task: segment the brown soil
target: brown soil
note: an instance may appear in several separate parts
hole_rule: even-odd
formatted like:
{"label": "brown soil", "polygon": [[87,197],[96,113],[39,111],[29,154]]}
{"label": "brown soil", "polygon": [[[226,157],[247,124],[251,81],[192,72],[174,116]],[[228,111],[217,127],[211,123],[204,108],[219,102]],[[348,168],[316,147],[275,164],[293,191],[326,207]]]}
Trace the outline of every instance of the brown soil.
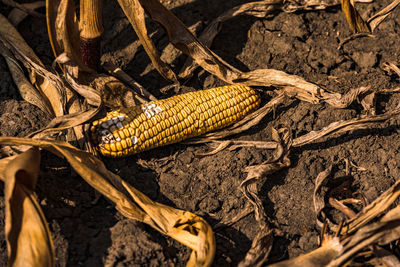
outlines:
{"label": "brown soil", "polygon": [[[240,16],[224,24],[211,47],[219,56],[242,70],[252,70],[258,68],[273,68],[301,76],[332,91],[342,93],[359,86],[369,86],[373,89],[400,87],[400,77],[383,71],[382,64],[387,61],[400,62],[400,12],[399,8],[382,23],[374,33],[376,38],[359,38],[346,44],[341,54],[336,50],[340,41],[352,34],[339,7],[319,12],[279,13],[272,18],[263,19],[246,16]],[[333,183],[341,188],[340,197],[363,193],[368,200],[373,200],[400,177],[400,160],[397,156],[400,146],[398,119],[392,119],[381,128],[368,131],[357,131],[327,139],[291,151],[292,166],[268,178],[260,191],[267,214],[274,227],[283,233],[275,237],[270,263],[308,252],[317,247],[320,230],[316,225],[312,199],[315,176],[330,164],[336,164],[336,173]],[[189,250],[175,241],[162,235],[146,225],[127,219],[117,212],[109,201],[101,197],[74,172],[66,162],[44,152],[37,195],[49,224],[56,248],[57,266],[159,266],[172,265],[183,266],[188,259]],[[270,157],[271,152],[250,148],[242,148],[232,151],[225,150],[214,155],[200,158],[195,154],[211,150],[205,145],[192,146],[177,144],[118,160],[104,159],[108,168],[156,201],[192,212],[203,217],[213,226],[220,221],[238,214],[245,207],[246,201],[238,186],[246,175],[242,170],[247,166],[258,164]],[[162,98],[178,93],[171,90],[163,94],[158,90],[168,83],[156,72],[142,48],[134,45],[137,37],[115,1],[105,1],[105,32],[103,46],[103,61],[110,61],[119,65],[156,96]],[[298,101],[276,111],[275,118],[265,119],[259,126],[233,138],[245,140],[271,140],[271,127],[281,125],[290,127],[295,137],[323,127],[334,121],[356,117],[362,112],[362,106],[356,103],[347,109],[334,109],[326,105],[314,105]],[[43,113],[35,107],[21,100],[4,61],[0,57],[0,136],[22,136],[45,125],[48,121]],[[215,232],[217,247],[215,266],[235,266],[243,259],[259,229],[252,214],[232,226],[223,228]],[[177,1],[163,1],[188,26],[199,23],[197,28],[200,32],[212,20],[226,10],[246,1],[181,0]],[[19,31],[47,65],[54,59],[47,38],[45,21],[30,17],[19,25]],[[178,71],[186,59],[167,46],[168,41],[162,29],[151,23],[149,31],[155,31],[153,38],[160,51],[166,49],[163,58]],[[221,81],[203,71],[196,71],[195,75],[179,92],[223,85]],[[4,210],[3,185],[0,184],[0,265],[5,266],[7,259],[6,244],[4,234]],[[398,95],[377,97],[377,113],[393,109],[400,99]],[[386,0],[381,2],[360,6],[362,17],[368,17],[391,1]],[[350,177],[344,176],[344,163],[346,159],[367,170],[361,172],[354,168]],[[9,9],[1,6],[0,12],[6,15]]]}

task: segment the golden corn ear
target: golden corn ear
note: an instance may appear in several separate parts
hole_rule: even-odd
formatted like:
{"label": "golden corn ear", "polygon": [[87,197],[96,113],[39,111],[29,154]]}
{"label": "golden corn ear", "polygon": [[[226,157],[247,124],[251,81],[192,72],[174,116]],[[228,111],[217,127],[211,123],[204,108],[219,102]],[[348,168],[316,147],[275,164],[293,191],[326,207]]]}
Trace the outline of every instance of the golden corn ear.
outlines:
{"label": "golden corn ear", "polygon": [[178,95],[167,99],[154,101],[130,108],[123,108],[108,113],[106,117],[93,122],[90,130],[93,141],[102,155],[112,157],[120,157],[134,154],[160,146],[174,143],[228,126],[241,119],[258,108],[261,100],[259,95],[250,87],[239,85],[232,85]]}

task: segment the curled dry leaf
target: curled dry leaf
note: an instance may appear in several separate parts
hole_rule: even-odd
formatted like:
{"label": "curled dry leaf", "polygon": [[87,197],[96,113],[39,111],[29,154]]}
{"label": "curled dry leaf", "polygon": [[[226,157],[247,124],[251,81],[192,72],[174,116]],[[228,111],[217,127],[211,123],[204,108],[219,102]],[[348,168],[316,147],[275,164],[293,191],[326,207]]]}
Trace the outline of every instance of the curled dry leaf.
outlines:
{"label": "curled dry leaf", "polygon": [[400,0],[395,0],[386,7],[380,11],[378,12],[367,20],[367,24],[368,24],[372,32],[373,32],[376,27],[389,15],[390,15],[393,10],[400,4]]}
{"label": "curled dry leaf", "polygon": [[253,206],[257,223],[259,224],[260,230],[253,240],[251,248],[247,253],[244,259],[237,265],[241,267],[248,266],[262,266],[267,260],[273,244],[273,235],[272,230],[268,224],[266,215],[263,204],[258,195],[258,191],[257,184],[266,176],[276,172],[286,167],[290,167],[290,160],[288,157],[292,141],[291,134],[288,129],[283,128],[278,130],[272,129],[272,135],[274,140],[278,145],[273,154],[273,158],[259,165],[247,167],[245,170],[248,174],[245,180],[241,184],[240,186],[243,193]]}
{"label": "curled dry leaf", "polygon": [[[36,147],[31,149],[11,159],[0,174],[5,184],[5,201],[6,205],[5,224],[5,228],[8,252],[8,262],[9,266],[55,266],[55,260],[54,249],[49,229],[45,218],[39,204],[34,195],[34,191],[38,176],[40,164],[40,152]],[[3,158],[1,161],[5,162]]]}
{"label": "curled dry leaf", "polygon": [[[283,10],[286,12],[293,12],[301,10],[321,10],[325,9],[329,7],[336,6],[341,4],[340,0],[287,0],[289,1],[284,1]],[[369,3],[373,2],[373,0],[357,0],[353,2]]]}
{"label": "curled dry leaf", "polygon": [[274,264],[268,265],[268,267],[305,267],[303,266],[312,267],[324,267],[336,257],[338,256],[343,249],[343,245],[339,242],[339,238],[336,237],[331,239],[322,246],[310,252],[291,259],[279,262]]}
{"label": "curled dry leaf", "polygon": [[75,8],[74,1],[66,0],[57,1],[55,0],[46,0],[46,12],[47,26],[50,43],[56,58],[63,53],[66,52],[69,58],[73,59],[74,63],[78,65],[81,70],[90,72],[90,70],[82,63],[81,58],[80,49],[79,26],[75,12]]}
{"label": "curled dry leaf", "polygon": [[371,31],[368,24],[364,21],[350,0],[341,0],[341,4],[342,10],[350,27],[354,33],[360,33],[365,32],[370,33]]}
{"label": "curled dry leaf", "polygon": [[[50,103],[51,107],[48,107],[56,116],[64,114],[65,97],[60,89],[51,82],[43,77],[43,73],[38,73],[36,68],[32,67],[37,66],[43,68],[43,64],[30,47],[26,43],[17,31],[7,19],[0,14],[0,31],[0,40],[6,48],[12,52],[17,59],[21,60],[24,64],[29,66],[31,82],[34,84],[39,91],[45,103]],[[29,58],[30,62],[27,61]]]}
{"label": "curled dry leaf", "polygon": [[215,239],[211,228],[206,221],[192,213],[172,208],[153,201],[143,194],[125,182],[118,176],[107,170],[103,162],[99,159],[89,153],[80,150],[65,142],[52,140],[44,140],[10,137],[0,137],[0,144],[5,145],[28,145],[42,148],[48,150],[53,153],[65,157],[74,169],[86,182],[113,202],[115,203],[117,209],[125,216],[148,224],[162,233],[167,235],[173,238],[187,246],[193,250],[187,266],[210,266],[213,260],[215,253]]}
{"label": "curled dry leaf", "polygon": [[347,240],[340,254],[326,266],[331,267],[337,267],[341,266],[359,252],[369,246],[374,244],[378,244],[382,246],[400,238],[400,206],[396,206],[384,215],[380,221],[363,227],[361,228],[353,235]]}
{"label": "curled dry leaf", "polygon": [[26,78],[22,69],[15,58],[9,50],[0,42],[0,54],[2,54],[5,59],[12,76],[14,82],[18,88],[22,98],[26,101],[38,107],[44,112],[50,116],[53,116],[53,111],[52,113],[51,105],[47,98],[43,98],[39,90],[33,86]]}
{"label": "curled dry leaf", "polygon": [[314,209],[316,216],[316,222],[318,226],[322,229],[323,228],[325,223],[327,223],[332,228],[336,227],[329,219],[326,215],[324,211],[323,211],[326,206],[325,199],[325,195],[323,190],[322,190],[324,185],[326,184],[328,179],[331,175],[332,169],[332,165],[325,170],[319,173],[317,177],[316,178],[313,196]]}
{"label": "curled dry leaf", "polygon": [[169,67],[166,63],[162,61],[158,52],[148,34],[147,29],[145,23],[145,16],[144,11],[139,1],[135,0],[117,0],[120,6],[130,22],[142,44],[146,52],[150,58],[154,66],[164,78],[172,81],[177,82],[177,78],[175,74]]}

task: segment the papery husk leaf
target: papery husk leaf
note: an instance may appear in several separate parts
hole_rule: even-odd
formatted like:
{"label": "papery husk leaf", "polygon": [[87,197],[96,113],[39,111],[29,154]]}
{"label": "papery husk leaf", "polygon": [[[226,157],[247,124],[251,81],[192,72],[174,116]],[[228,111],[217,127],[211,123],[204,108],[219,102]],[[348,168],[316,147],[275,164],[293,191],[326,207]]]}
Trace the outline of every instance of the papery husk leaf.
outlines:
{"label": "papery husk leaf", "polygon": [[[8,16],[8,20],[15,26],[19,25],[19,23],[25,19],[29,14],[29,13],[34,12],[33,14],[37,14],[41,16],[39,17],[44,17],[43,15],[38,13],[34,11],[35,9],[40,8],[45,6],[45,1],[35,1],[37,2],[19,4],[27,10],[25,12],[22,8],[17,7],[12,10],[11,11]],[[26,12],[28,9],[30,11]]]}
{"label": "papery husk leaf", "polygon": [[0,174],[4,175],[6,211],[5,228],[8,252],[8,266],[55,266],[55,254],[50,232],[45,218],[39,204],[34,195],[34,190],[37,180],[40,164],[40,153],[37,148],[33,148],[15,157],[8,163],[4,172]]}
{"label": "papery husk leaf", "polygon": [[[3,41],[4,46],[9,49],[10,49],[9,45],[32,60],[36,64],[43,67],[43,64],[30,47],[29,47],[21,36],[14,27],[4,16],[0,14],[0,25],[2,25],[0,28],[0,41]],[[48,101],[51,105],[51,109],[55,116],[64,114],[63,104],[64,105],[62,93],[51,83],[46,79],[36,73],[32,69],[31,72],[31,82],[36,86],[40,93],[43,98],[48,99]]]}
{"label": "papery husk leaf", "polygon": [[144,48],[147,54],[152,62],[154,66],[163,77],[167,79],[172,81],[177,82],[177,78],[175,73],[171,70],[167,64],[161,60],[160,56],[154,44],[150,38],[148,34],[147,29],[145,23],[145,16],[144,11],[142,7],[137,0],[118,0],[118,2],[129,21],[134,29]]}
{"label": "papery husk leaf", "polygon": [[43,98],[39,90],[32,85],[26,78],[22,69],[18,63],[16,59],[8,49],[4,47],[4,45],[0,42],[0,54],[2,54],[5,59],[14,82],[18,89],[22,98],[26,101],[38,107],[44,112],[50,116],[53,116],[51,105],[47,98]]}
{"label": "papery husk leaf", "polygon": [[142,98],[138,99],[141,103],[145,103],[149,101],[153,101],[157,100],[157,98],[149,92],[142,86],[126,73],[120,68],[115,66],[110,63],[106,63],[102,65],[105,70],[106,70],[112,75],[118,78],[118,79],[126,84],[133,90]]}
{"label": "papery husk leaf", "polygon": [[107,170],[102,161],[89,153],[80,150],[65,142],[52,140],[44,140],[10,137],[0,137],[0,144],[7,145],[29,145],[39,147],[50,151],[56,154],[64,156],[77,173],[89,184],[109,199],[115,203],[117,209],[125,216],[148,224],[162,233],[168,235],[193,249],[191,256],[188,262],[188,266],[210,266],[215,254],[215,240],[210,226],[201,218],[189,212],[176,209],[154,202],[124,181],[118,176]]}
{"label": "papery husk leaf", "polygon": [[47,26],[49,38],[54,54],[56,58],[64,52],[78,65],[80,70],[90,72],[91,70],[84,65],[81,60],[79,30],[79,26],[75,12],[75,5],[73,0],[46,0],[46,12]]}
{"label": "papery husk leaf", "polygon": [[361,227],[358,231],[347,240],[344,246],[343,250],[340,255],[327,265],[327,267],[337,267],[341,266],[359,252],[369,246],[373,244],[385,245],[395,240],[400,239],[400,206],[396,206],[396,207],[386,213],[380,221],[366,226]]}
{"label": "papery husk leaf", "polygon": [[268,267],[306,267],[304,266],[311,267],[324,267],[335,258],[339,255],[343,248],[342,244],[340,242],[338,237],[336,237],[327,242],[322,246],[306,254],[303,254],[297,257],[287,260],[279,262],[274,264],[268,265]]}
{"label": "papery husk leaf", "polygon": [[400,180],[399,180],[394,184],[387,190],[383,193],[376,199],[368,205],[353,218],[346,222],[345,226],[342,228],[341,233],[343,235],[350,234],[356,231],[368,223],[372,220],[384,213],[393,203],[400,195]]}
{"label": "papery husk leaf", "polygon": [[356,9],[353,5],[350,0],[341,0],[341,4],[342,10],[350,27],[354,33],[361,33],[365,32],[370,33],[371,31],[368,25],[362,18]]}
{"label": "papery husk leaf", "polygon": [[400,0],[394,0],[393,2],[380,11],[375,14],[367,20],[367,24],[368,24],[370,29],[372,33],[376,27],[389,15],[390,15],[395,8],[400,4]]}
{"label": "papery husk leaf", "polygon": [[140,104],[139,98],[136,98],[138,94],[115,77],[104,74],[99,74],[96,73],[85,76],[85,82],[91,87],[98,91],[103,101],[104,105],[112,109],[117,109],[122,107],[126,107],[128,108]]}

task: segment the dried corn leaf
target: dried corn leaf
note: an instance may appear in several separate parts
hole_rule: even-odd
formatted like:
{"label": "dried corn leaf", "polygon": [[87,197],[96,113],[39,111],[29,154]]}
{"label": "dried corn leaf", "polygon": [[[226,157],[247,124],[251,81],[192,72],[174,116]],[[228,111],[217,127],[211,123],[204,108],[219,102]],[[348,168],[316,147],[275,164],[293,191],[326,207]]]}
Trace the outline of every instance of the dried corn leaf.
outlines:
{"label": "dried corn leaf", "polygon": [[78,65],[81,70],[86,71],[90,71],[81,61],[79,29],[79,26],[75,12],[75,8],[74,1],[68,0],[46,0],[46,11],[47,25],[49,38],[54,54],[56,58],[64,52]]}
{"label": "dried corn leaf", "polygon": [[[14,55],[17,59],[22,60],[23,63],[31,67],[33,65],[38,66],[43,68],[43,64],[30,47],[26,43],[17,31],[12,25],[5,17],[0,14],[0,25],[3,25],[0,28],[0,41],[3,42],[4,46],[10,50]],[[61,89],[55,86],[47,79],[43,78],[42,73],[37,73],[36,70],[29,68],[31,72],[31,82],[37,87],[41,94],[42,98],[47,99],[51,106],[52,111],[56,116],[64,114],[65,97]],[[30,59],[31,62],[27,63],[27,59]]]}
{"label": "dried corn leaf", "polygon": [[322,229],[325,223],[332,227],[334,225],[329,219],[326,215],[324,211],[323,211],[326,206],[325,199],[325,192],[322,190],[324,185],[326,184],[328,179],[331,175],[332,170],[332,166],[329,166],[327,169],[319,173],[316,178],[313,196],[314,209],[316,216],[316,222],[318,226]]}
{"label": "dried corn leaf", "polygon": [[393,203],[400,195],[400,181],[396,181],[396,183],[394,184],[387,190],[371,203],[368,205],[352,219],[346,222],[346,225],[342,228],[341,233],[343,235],[352,233],[356,231],[374,219],[378,216],[382,215]]}
{"label": "dried corn leaf", "polygon": [[247,253],[244,259],[237,265],[241,267],[250,266],[262,266],[267,260],[273,244],[273,235],[272,230],[269,225],[262,201],[258,196],[258,185],[262,179],[265,179],[267,175],[270,175],[286,167],[290,167],[290,160],[288,157],[292,141],[291,134],[288,129],[283,128],[278,130],[272,129],[273,140],[278,144],[273,154],[273,158],[270,160],[258,165],[246,167],[245,171],[249,173],[246,178],[240,185],[242,193],[243,193],[253,206],[255,213],[255,217],[260,229],[253,241],[250,249]]}
{"label": "dried corn leaf", "polygon": [[367,23],[372,32],[373,32],[376,27],[389,15],[390,15],[393,10],[400,4],[400,0],[394,0],[393,2],[383,9],[377,13],[367,20]]}
{"label": "dried corn leaf", "polygon": [[343,248],[342,244],[339,242],[339,238],[336,237],[327,242],[322,246],[310,252],[291,259],[279,262],[274,264],[268,265],[268,267],[305,267],[303,266],[312,267],[325,267],[329,263],[336,257],[337,257]]}
{"label": "dried corn leaf", "polygon": [[53,116],[53,111],[52,113],[51,105],[47,98],[43,98],[39,90],[31,84],[26,78],[22,69],[15,58],[9,50],[0,42],[0,54],[2,54],[5,59],[12,76],[14,82],[17,86],[22,98],[26,101],[36,106],[46,113],[50,116]]}
{"label": "dried corn leaf", "polygon": [[[327,8],[330,7],[336,6],[341,4],[339,0],[285,0],[283,6],[283,11],[291,13],[296,11],[303,10],[322,10]],[[353,1],[355,2],[366,3],[370,3],[374,1],[372,0],[356,0],[358,1]]]}
{"label": "dried corn leaf", "polygon": [[145,23],[145,16],[144,11],[142,7],[137,0],[117,0],[123,11],[127,17],[139,38],[146,52],[150,58],[154,66],[164,78],[168,79],[172,81],[177,82],[177,78],[175,74],[169,67],[166,63],[162,61],[158,52],[148,34],[147,29]]}
{"label": "dried corn leaf", "polygon": [[[225,12],[221,15],[212,21],[204,30],[199,37],[199,41],[203,43],[205,46],[210,47],[215,37],[219,32],[222,26],[223,22],[233,18],[240,15],[248,15],[263,18],[270,14],[280,7],[282,3],[282,0],[266,0],[254,2],[246,3],[237,6]],[[184,79],[188,79],[193,73],[197,66],[190,57],[186,61],[179,74],[179,78]]]}
{"label": "dried corn leaf", "polygon": [[44,140],[10,137],[0,137],[0,144],[5,145],[29,145],[39,147],[50,151],[56,154],[65,157],[74,169],[84,180],[101,193],[115,203],[117,209],[125,216],[148,224],[162,233],[171,237],[189,247],[193,250],[187,266],[210,266],[214,257],[215,251],[215,241],[211,228],[205,220],[189,212],[176,209],[154,202],[134,188],[129,185],[118,176],[107,170],[102,161],[90,154],[76,148],[65,142],[52,140]]}
{"label": "dried corn leaf", "polygon": [[365,32],[370,33],[371,31],[368,24],[364,21],[350,0],[341,0],[341,7],[343,12],[350,27],[354,33],[363,33]]}
{"label": "dried corn leaf", "polygon": [[332,261],[326,266],[330,267],[336,267],[341,266],[359,252],[369,246],[373,244],[385,245],[395,240],[400,239],[400,206],[396,206],[396,207],[386,213],[380,221],[363,227],[359,230],[347,240],[340,255]]}
{"label": "dried corn leaf", "polygon": [[37,148],[33,148],[13,158],[6,166],[4,172],[0,173],[4,180],[5,184],[5,193],[6,211],[5,228],[8,252],[8,262],[9,266],[55,266],[55,258],[53,244],[46,220],[34,195],[34,190],[38,175],[40,164],[40,153]]}
{"label": "dried corn leaf", "polygon": [[103,68],[108,71],[111,75],[113,75],[126,84],[140,96],[144,98],[145,99],[138,99],[141,103],[145,103],[145,102],[157,100],[158,99],[154,96],[138,83],[131,77],[121,69],[115,66],[114,66],[110,63],[105,63],[104,65],[103,63]]}
{"label": "dried corn leaf", "polygon": [[[8,20],[15,26],[16,26],[30,14],[36,15],[39,17],[44,17],[43,15],[34,11],[35,9],[40,8],[45,6],[45,1],[35,1],[37,2],[19,4],[19,7],[15,7],[9,14],[8,16]],[[20,7],[21,5],[23,8],[22,10]]]}

